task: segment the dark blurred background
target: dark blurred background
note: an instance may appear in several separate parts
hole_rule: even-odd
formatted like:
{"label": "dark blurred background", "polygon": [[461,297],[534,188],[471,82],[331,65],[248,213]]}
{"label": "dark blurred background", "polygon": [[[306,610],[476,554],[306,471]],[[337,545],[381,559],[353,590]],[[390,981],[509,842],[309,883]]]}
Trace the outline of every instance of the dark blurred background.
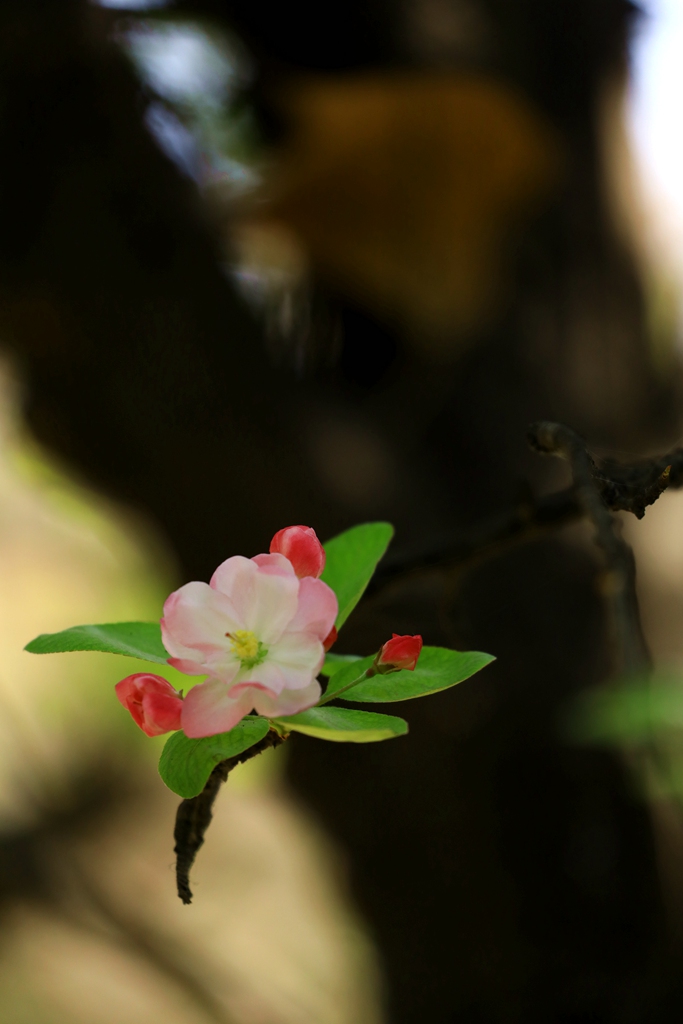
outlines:
{"label": "dark blurred background", "polygon": [[[567,422],[601,452],[649,453],[674,444],[681,432],[680,371],[676,348],[677,286],[653,260],[623,118],[631,39],[642,30],[642,14],[627,0],[334,0],[330,3],[217,0],[91,4],[81,0],[0,2],[0,182],[0,334],[18,411],[5,414],[27,451],[137,539],[150,592],[186,579],[204,579],[232,552],[255,553],[286,523],[310,523],[323,538],[365,519],[386,518],[397,526],[392,558],[438,548],[482,521],[567,481],[561,468],[530,453],[524,440],[528,423],[541,417]],[[346,979],[381,994],[313,1004],[233,1001],[226,1017],[201,970],[187,977],[167,943],[195,941],[189,911],[144,925],[119,909],[126,861],[111,854],[109,903],[84,882],[63,883],[69,841],[101,834],[155,787],[151,762],[98,753],[96,742],[64,775],[59,800],[48,791],[5,829],[0,889],[9,908],[33,906],[86,928],[94,918],[197,1002],[195,1019],[453,1024],[670,1022],[683,1001],[679,820],[664,797],[648,800],[619,751],[572,744],[561,723],[577,694],[610,678],[611,665],[591,537],[573,529],[459,570],[436,567],[374,590],[345,629],[337,649],[366,654],[395,632],[421,632],[426,642],[495,653],[496,665],[455,689],[396,709],[411,722],[409,740],[355,748],[295,739],[284,764],[292,814],[328,836],[320,840],[376,949],[379,981]],[[129,1008],[33,1009],[8,1001],[11,1024],[134,1019]],[[237,898],[216,865],[197,902]],[[34,632],[71,625],[72,608],[58,599]],[[264,945],[261,990],[277,992]],[[675,616],[661,645],[675,662]],[[171,832],[173,801],[166,800],[158,826]],[[85,549],[101,589],[113,585]],[[28,640],[17,628],[3,643],[17,649]],[[129,820],[127,849],[134,858],[138,834]],[[170,887],[164,841],[154,840]],[[24,601],[39,602],[29,580]],[[142,617],[155,618],[151,596]]]}

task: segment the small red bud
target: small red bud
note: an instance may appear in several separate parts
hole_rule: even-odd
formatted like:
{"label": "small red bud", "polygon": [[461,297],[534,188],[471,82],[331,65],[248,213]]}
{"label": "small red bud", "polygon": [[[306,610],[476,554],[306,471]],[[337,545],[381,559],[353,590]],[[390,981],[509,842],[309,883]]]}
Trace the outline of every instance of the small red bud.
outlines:
{"label": "small red bud", "polygon": [[298,577],[320,577],[325,566],[325,552],[313,529],[302,525],[298,525],[285,528],[275,534],[270,545],[270,553],[279,553],[285,556],[291,562]]}
{"label": "small red bud", "polygon": [[414,636],[406,635],[401,636],[394,633],[391,640],[387,641],[380,650],[376,663],[379,672],[385,672],[398,669],[414,670],[416,666],[423,644],[422,638],[419,634]]}
{"label": "small red bud", "polygon": [[329,651],[338,638],[338,631],[334,625],[331,630],[323,642],[325,652]]}
{"label": "small red bud", "polygon": [[136,673],[125,678],[116,685],[115,690],[120,702],[131,714],[137,725],[149,736],[155,736],[171,731],[179,730],[181,726],[180,718],[183,701],[179,693],[162,677],[148,673]]}

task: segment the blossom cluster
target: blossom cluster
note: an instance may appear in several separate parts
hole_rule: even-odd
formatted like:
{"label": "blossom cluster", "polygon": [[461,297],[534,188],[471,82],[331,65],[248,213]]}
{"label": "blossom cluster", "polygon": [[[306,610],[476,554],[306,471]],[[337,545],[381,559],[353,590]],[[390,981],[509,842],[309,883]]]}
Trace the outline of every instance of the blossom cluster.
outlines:
{"label": "blossom cluster", "polygon": [[[209,677],[191,689],[185,697],[161,676],[142,672],[127,677],[116,685],[117,697],[149,737],[180,729],[192,739],[229,731],[252,710],[268,718],[296,714],[317,704],[322,694],[317,677],[327,651],[336,639],[337,596],[320,578],[325,566],[325,552],[312,528],[293,525],[274,534],[268,553],[248,558],[237,555],[227,559],[215,571],[209,583],[191,581],[172,593],[165,602],[160,630],[170,665],[186,675]],[[377,654],[375,673],[415,667],[422,644],[421,637],[400,637],[395,634]]]}

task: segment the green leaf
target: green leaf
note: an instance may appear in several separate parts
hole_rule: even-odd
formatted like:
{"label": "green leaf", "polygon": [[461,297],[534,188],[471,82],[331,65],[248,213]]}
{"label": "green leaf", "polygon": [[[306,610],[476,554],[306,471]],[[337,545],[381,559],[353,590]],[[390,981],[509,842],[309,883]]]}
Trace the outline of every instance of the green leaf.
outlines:
{"label": "green leaf", "polygon": [[222,761],[240,754],[261,740],[269,731],[269,723],[264,717],[248,716],[227,732],[198,739],[188,738],[181,730],[172,734],[166,743],[161,755],[158,768],[162,779],[169,788],[183,798],[191,798],[198,795],[203,789],[213,769]]}
{"label": "green leaf", "polygon": [[683,688],[681,678],[668,673],[657,673],[649,677],[626,678],[619,682],[612,682],[611,686],[587,691],[579,695],[568,711],[565,727],[570,739],[580,742],[615,744],[630,744],[663,739],[667,732],[680,732],[683,727]]}
{"label": "green leaf", "polygon": [[337,596],[339,604],[339,611],[335,625],[339,630],[360,599],[370,580],[380,559],[384,554],[393,536],[394,531],[391,524],[384,522],[373,522],[359,525],[348,530],[327,542],[324,546],[326,554],[326,564],[321,579],[330,586]]}
{"label": "green leaf", "polygon": [[[444,648],[427,646],[422,649],[415,671],[401,670],[384,675],[374,676],[352,688],[342,695],[340,699],[353,702],[385,702],[405,700],[424,696],[444,690],[465,680],[496,659],[492,655],[479,652],[460,652]],[[340,669],[334,673],[326,691],[326,696],[342,688],[369,668],[376,655],[372,655]]]}
{"label": "green leaf", "polygon": [[328,677],[333,675],[341,669],[350,664],[360,661],[361,657],[357,655],[341,655],[328,653],[325,658],[325,661],[319,673]]}
{"label": "green leaf", "polygon": [[53,634],[42,634],[26,645],[25,650],[37,654],[79,651],[97,651],[127,656],[157,663],[166,664],[169,656],[163,645],[159,623],[137,622],[76,626]]}
{"label": "green leaf", "polygon": [[272,720],[279,726],[283,726],[288,731],[298,732],[328,741],[362,743],[375,742],[404,735],[408,732],[408,724],[402,718],[336,707],[315,707],[296,715]]}

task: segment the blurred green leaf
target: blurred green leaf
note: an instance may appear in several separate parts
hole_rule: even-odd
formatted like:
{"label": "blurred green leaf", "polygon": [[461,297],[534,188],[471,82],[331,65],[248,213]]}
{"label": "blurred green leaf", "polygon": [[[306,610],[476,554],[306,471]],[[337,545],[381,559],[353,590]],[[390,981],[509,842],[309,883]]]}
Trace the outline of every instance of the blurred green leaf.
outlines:
{"label": "blurred green leaf", "polygon": [[315,707],[296,715],[272,720],[278,725],[282,726],[288,731],[294,731],[329,741],[362,743],[375,742],[404,735],[408,732],[408,724],[402,718],[342,708],[330,707],[315,708]]}
{"label": "blurred green leaf", "polygon": [[328,653],[325,658],[325,661],[319,673],[328,677],[333,675],[343,668],[353,663],[357,663],[361,660],[361,656],[355,655],[341,655]]}
{"label": "blurred green leaf", "polygon": [[[460,652],[444,648],[425,646],[422,650],[415,671],[401,670],[384,675],[377,675],[349,689],[340,699],[355,702],[386,702],[412,699],[441,691],[462,682],[496,659],[491,655],[479,652]],[[338,670],[333,675],[325,693],[326,697],[341,689],[368,669],[374,660],[375,654]]]}
{"label": "blurred green leaf", "polygon": [[158,622],[129,622],[121,623],[94,625],[80,625],[53,634],[42,634],[26,645],[25,650],[31,653],[42,654],[78,651],[98,651],[131,657],[147,661],[166,664],[169,656],[162,643],[160,626]]}
{"label": "blurred green leaf", "polygon": [[198,795],[203,789],[212,771],[221,761],[236,756],[260,741],[269,731],[269,722],[260,716],[248,716],[227,732],[198,739],[190,739],[181,731],[173,733],[166,743],[161,755],[158,768],[162,779],[169,788],[183,798],[191,798]]}
{"label": "blurred green leaf", "polygon": [[339,604],[339,611],[335,625],[339,630],[360,599],[374,573],[377,564],[384,554],[393,536],[393,526],[385,522],[373,522],[359,525],[348,530],[324,544],[326,555],[326,564],[321,579],[330,586],[337,596]]}
{"label": "blurred green leaf", "polygon": [[571,738],[582,742],[615,743],[630,743],[649,740],[672,730],[683,729],[683,680],[677,677],[658,674],[649,679],[633,679],[582,694],[571,710],[567,725]]}

